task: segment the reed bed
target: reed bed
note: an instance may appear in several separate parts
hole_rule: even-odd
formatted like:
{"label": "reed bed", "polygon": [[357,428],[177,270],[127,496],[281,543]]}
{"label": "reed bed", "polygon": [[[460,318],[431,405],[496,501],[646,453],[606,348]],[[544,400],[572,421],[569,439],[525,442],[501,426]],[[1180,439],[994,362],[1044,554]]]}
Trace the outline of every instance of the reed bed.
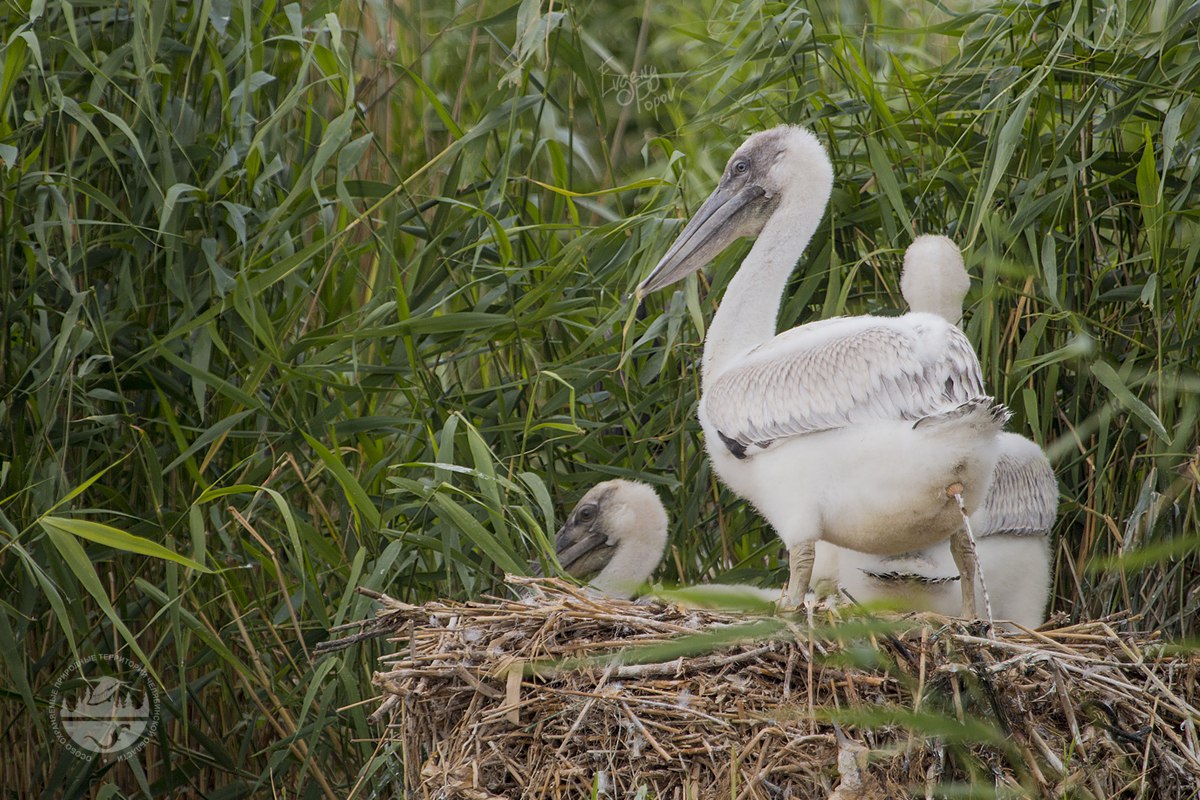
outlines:
{"label": "reed bed", "polygon": [[[318,659],[312,649],[336,626],[372,613],[359,585],[413,603],[503,593],[504,577],[548,551],[564,513],[597,480],[626,476],[654,483],[673,519],[669,549],[656,581],[780,583],[787,568],[777,536],[711,472],[696,414],[703,332],[744,249],[732,248],[701,275],[636,307],[629,298],[747,133],[784,122],[809,126],[831,150],[838,188],[779,309],[781,327],[845,314],[897,313],[900,256],[916,233],[946,233],[962,245],[972,277],[965,325],[993,393],[1015,412],[1011,428],[1047,448],[1061,488],[1051,607],[1076,623],[1126,611],[1173,642],[1200,642],[1200,144],[1200,5],[1149,0],[1069,3],[766,0],[313,2],[148,0],[0,3],[0,569],[5,583],[0,615],[0,798],[200,797],[401,798],[398,759],[376,751],[369,713],[378,642]],[[82,660],[116,653],[147,669],[165,698],[160,734],[129,761],[79,760],[55,736],[48,713],[56,677]]]}
{"label": "reed bed", "polygon": [[753,615],[599,598],[554,579],[515,579],[521,598],[411,604],[372,592],[380,607],[375,619],[341,629],[345,636],[319,646],[325,652],[384,635],[393,646],[372,678],[381,698],[370,719],[381,726],[380,743],[402,761],[407,797],[560,798],[588,796],[678,798],[881,797],[946,796],[955,784],[994,785],[996,796],[1195,798],[1200,775],[1196,695],[1200,655],[1168,652],[1153,634],[1135,632],[1126,617],[1006,633],[927,614],[883,621],[855,615],[844,607],[799,617]]}

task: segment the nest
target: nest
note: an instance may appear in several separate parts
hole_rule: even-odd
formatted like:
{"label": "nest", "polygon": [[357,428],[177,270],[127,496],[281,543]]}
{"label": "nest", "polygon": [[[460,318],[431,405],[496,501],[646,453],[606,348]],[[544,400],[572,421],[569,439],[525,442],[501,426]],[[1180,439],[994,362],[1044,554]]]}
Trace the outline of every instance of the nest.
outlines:
{"label": "nest", "polygon": [[1013,634],[926,615],[883,621],[835,610],[802,617],[758,616],[596,598],[557,580],[512,579],[523,586],[524,599],[411,605],[372,592],[383,608],[360,632],[322,646],[334,650],[366,637],[385,635],[398,646],[372,678],[383,699],[371,719],[385,725],[382,742],[401,758],[405,795],[415,798],[825,798],[940,797],[970,787],[995,787],[996,796],[1196,798],[1200,772],[1195,693],[1200,656],[1171,652],[1150,635],[1118,630],[1129,622],[1114,619]]}

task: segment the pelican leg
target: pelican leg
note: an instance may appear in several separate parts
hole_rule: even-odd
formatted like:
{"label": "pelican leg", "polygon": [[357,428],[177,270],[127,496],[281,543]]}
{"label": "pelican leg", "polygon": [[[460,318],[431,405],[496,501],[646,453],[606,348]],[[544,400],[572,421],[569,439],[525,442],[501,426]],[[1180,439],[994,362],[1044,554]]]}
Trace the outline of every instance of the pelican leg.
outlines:
{"label": "pelican leg", "polygon": [[809,588],[815,559],[815,541],[804,541],[789,549],[789,578],[782,608],[789,610],[799,608],[802,600]]}
{"label": "pelican leg", "polygon": [[977,560],[975,544],[964,526],[958,529],[950,538],[950,546],[953,559],[960,575],[960,586],[962,594],[962,606],[963,616],[969,619],[976,619],[977,615],[974,585],[975,581]]}

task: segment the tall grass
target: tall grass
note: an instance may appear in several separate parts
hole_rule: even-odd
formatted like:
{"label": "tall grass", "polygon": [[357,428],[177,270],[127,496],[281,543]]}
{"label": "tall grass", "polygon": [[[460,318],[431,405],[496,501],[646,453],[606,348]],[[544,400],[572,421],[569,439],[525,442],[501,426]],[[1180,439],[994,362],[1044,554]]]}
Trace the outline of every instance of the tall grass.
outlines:
{"label": "tall grass", "polygon": [[[8,590],[0,614],[6,758],[0,780],[9,794],[94,795],[112,781],[127,795],[276,792],[329,798],[387,789],[391,762],[369,742],[371,647],[313,661],[310,648],[334,625],[370,614],[355,585],[412,600],[502,591],[501,578],[544,550],[562,512],[592,481],[619,474],[653,481],[667,498],[675,527],[661,579],[781,581],[780,546],[760,520],[718,485],[705,460],[694,415],[703,328],[743,248],[725,255],[704,278],[634,308],[627,297],[747,132],[784,121],[811,125],[832,150],[837,177],[832,206],[791,285],[780,324],[850,313],[896,311],[899,255],[916,232],[947,232],[963,244],[974,279],[967,324],[995,393],[1014,408],[1013,428],[1048,446],[1062,486],[1054,608],[1075,619],[1129,608],[1176,637],[1196,637],[1200,275],[1197,9],[1170,2],[978,3],[955,10],[903,0],[842,4],[619,2],[336,3],[6,2],[0,6],[0,314],[0,558]],[[116,765],[78,760],[55,742],[46,709],[55,675],[80,657],[119,651],[147,665],[164,690],[164,725],[142,755]]]}

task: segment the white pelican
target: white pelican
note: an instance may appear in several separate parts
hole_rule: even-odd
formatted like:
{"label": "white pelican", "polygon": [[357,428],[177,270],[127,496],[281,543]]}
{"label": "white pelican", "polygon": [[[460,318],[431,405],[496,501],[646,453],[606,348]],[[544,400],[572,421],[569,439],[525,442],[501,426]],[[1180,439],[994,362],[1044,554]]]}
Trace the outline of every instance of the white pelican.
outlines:
{"label": "white pelican", "polygon": [[[1058,491],[1053,471],[1041,448],[1029,439],[1012,433],[1001,433],[998,442],[999,454],[984,504],[971,515],[980,568],[987,585],[995,617],[1033,628],[1043,623],[1049,594],[1051,565],[1049,535],[1057,513]],[[835,575],[848,594],[860,602],[886,600],[909,608],[949,615],[955,613],[959,593],[954,585],[957,575],[948,545],[942,544],[892,558],[853,552],[822,543],[817,550],[817,571]],[[901,281],[902,293],[911,310],[933,312],[953,323],[959,322],[969,281],[958,246],[943,236],[921,236],[906,250]],[[976,591],[977,601],[982,603],[982,594]]]}
{"label": "white pelican", "polygon": [[[559,562],[568,574],[581,579],[594,575],[588,583],[592,588],[612,597],[630,598],[646,583],[661,561],[668,534],[668,515],[656,492],[644,483],[615,478],[596,485],[579,501],[556,536],[556,552]],[[781,590],[763,589],[747,585],[705,584],[666,592],[660,595],[674,602],[695,607],[738,607],[757,606],[777,601],[781,596]]]}
{"label": "white pelican", "polygon": [[568,574],[581,579],[594,574],[589,583],[596,590],[613,597],[630,598],[646,582],[660,561],[667,541],[668,519],[657,493],[649,485],[639,482],[616,479],[596,484],[580,499],[556,535],[556,552],[560,564]]}
{"label": "white pelican", "polygon": [[[1052,470],[1041,448],[1025,437],[1009,433],[1001,435],[1000,454],[984,506],[971,515],[980,570],[985,577],[994,618],[1033,628],[1044,623],[1051,582],[1050,532],[1056,515],[1058,491]],[[894,557],[882,557],[821,544],[817,554],[817,569],[833,573],[846,593],[861,603],[884,600],[909,609],[951,615],[957,613],[961,595],[954,585],[957,573],[949,546],[942,544]],[[983,603],[980,585],[976,585],[976,599]]]}
{"label": "white pelican", "polygon": [[964,614],[975,616],[973,548],[963,526],[958,500],[971,510],[982,503],[996,458],[996,436],[1008,417],[1008,410],[984,395],[979,364],[971,345],[959,329],[935,314],[912,313],[896,318],[866,316],[826,319],[776,334],[778,309],[788,279],[824,213],[832,187],[832,167],[823,147],[811,133],[799,127],[782,126],[753,135],[733,153],[718,185],[647,278],[637,288],[638,297],[666,286],[699,269],[739,236],[757,239],[731,281],[709,328],[704,348],[699,416],[714,469],[724,482],[761,512],[789,548],[791,572],[786,602],[795,607],[810,584],[816,540],[880,555],[900,554],[950,539],[959,571]]}

